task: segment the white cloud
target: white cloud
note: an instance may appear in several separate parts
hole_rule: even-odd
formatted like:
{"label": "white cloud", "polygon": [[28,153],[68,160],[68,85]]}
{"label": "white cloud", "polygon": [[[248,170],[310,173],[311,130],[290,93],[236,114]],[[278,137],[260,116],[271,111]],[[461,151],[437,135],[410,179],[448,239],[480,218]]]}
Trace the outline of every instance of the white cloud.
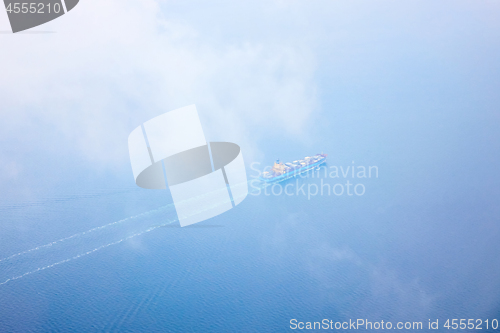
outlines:
{"label": "white cloud", "polygon": [[[34,30],[56,31],[50,34],[31,34],[1,35],[3,51],[0,56],[1,76],[0,85],[1,115],[4,119],[0,139],[20,147],[31,145],[58,155],[52,141],[62,142],[65,148],[93,162],[96,167],[123,165],[128,158],[126,138],[131,130],[139,124],[161,113],[196,102],[209,139],[232,141],[242,144],[248,157],[255,153],[260,134],[270,130],[281,131],[287,136],[302,131],[316,105],[313,75],[315,69],[313,54],[306,48],[290,44],[280,44],[279,40],[259,42],[210,42],[201,37],[204,32],[180,19],[165,19],[159,2],[151,0],[115,0],[109,1],[85,0],[66,15]],[[3,150],[1,159],[13,157]],[[7,27],[8,23],[3,16],[0,26]]]}

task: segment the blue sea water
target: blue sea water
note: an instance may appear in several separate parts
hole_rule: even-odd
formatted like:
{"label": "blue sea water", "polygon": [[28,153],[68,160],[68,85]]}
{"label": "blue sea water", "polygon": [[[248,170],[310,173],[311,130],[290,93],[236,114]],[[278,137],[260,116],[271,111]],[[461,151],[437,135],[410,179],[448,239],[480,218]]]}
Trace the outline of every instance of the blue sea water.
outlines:
{"label": "blue sea water", "polygon": [[[97,251],[0,285],[0,326],[4,332],[87,332],[91,331],[132,332],[273,332],[290,330],[290,319],[307,322],[326,319],[341,322],[360,318],[372,321],[422,321],[425,329],[429,319],[443,323],[448,318],[498,319],[500,303],[498,244],[498,178],[490,177],[484,183],[475,178],[472,166],[495,175],[484,164],[462,158],[450,166],[434,158],[417,161],[412,166],[393,157],[391,166],[385,159],[377,158],[378,176],[369,178],[325,178],[324,169],[306,178],[290,179],[282,183],[293,195],[274,195],[272,191],[251,194],[236,208],[202,223],[181,229],[176,221],[168,191],[139,189],[135,187],[108,188],[0,206],[2,225],[1,258],[117,221],[121,222],[0,262],[2,279],[14,277],[104,246]],[[366,190],[363,195],[307,195],[307,186],[345,182],[364,183]],[[324,152],[331,152],[326,167],[329,174],[334,166],[350,167],[362,165],[334,154],[341,147],[321,141]],[[105,246],[156,226],[161,227],[113,245]],[[409,152],[399,154],[400,160],[412,159]],[[429,146],[429,155],[440,149]],[[460,155],[477,153],[462,150]],[[305,195],[297,190],[304,185]],[[249,177],[256,173],[249,167]]]}
{"label": "blue sea water", "polygon": [[[45,192],[36,193],[33,200],[5,199],[0,208],[0,257],[4,258],[77,234],[72,238],[0,262],[2,281],[28,273],[32,273],[0,285],[0,326],[2,332],[82,332],[99,331],[122,332],[273,332],[290,330],[290,320],[340,322],[359,319],[396,322],[421,321],[425,329],[429,319],[444,324],[447,319],[498,319],[500,314],[500,279],[499,238],[498,115],[484,106],[474,113],[458,102],[433,113],[408,105],[404,115],[397,114],[404,102],[381,109],[365,113],[360,105],[350,112],[338,111],[325,113],[306,143],[297,140],[292,146],[287,140],[273,137],[273,145],[262,146],[265,156],[263,162],[246,159],[248,178],[257,175],[251,163],[271,164],[277,156],[286,162],[322,151],[329,154],[326,178],[323,169],[314,177],[291,179],[282,183],[294,195],[251,194],[237,207],[221,215],[191,227],[179,228],[168,191],[142,189],[135,186],[128,164],[115,175],[76,168],[78,177],[72,179],[74,167],[57,176],[65,181]],[[307,195],[307,187],[313,184],[344,184],[348,181],[365,185],[364,195]],[[379,177],[358,178],[340,171],[353,166],[377,166]],[[327,102],[325,109],[340,110],[349,96]],[[49,170],[50,160],[38,159],[39,170]],[[339,167],[339,178],[329,178],[334,167]],[[123,221],[85,234],[80,233],[118,221]],[[127,239],[152,227],[158,227],[149,232]]]}

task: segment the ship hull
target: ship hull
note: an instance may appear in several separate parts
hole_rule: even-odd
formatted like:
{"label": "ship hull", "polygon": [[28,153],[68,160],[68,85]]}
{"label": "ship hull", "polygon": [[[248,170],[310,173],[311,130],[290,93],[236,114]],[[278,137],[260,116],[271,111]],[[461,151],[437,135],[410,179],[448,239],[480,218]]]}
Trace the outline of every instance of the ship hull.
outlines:
{"label": "ship hull", "polygon": [[326,158],[324,158],[324,159],[303,167],[304,168],[297,169],[281,175],[270,178],[266,178],[260,177],[260,180],[266,183],[275,183],[279,182],[295,177],[300,174],[310,171],[310,170],[315,168],[326,162]]}

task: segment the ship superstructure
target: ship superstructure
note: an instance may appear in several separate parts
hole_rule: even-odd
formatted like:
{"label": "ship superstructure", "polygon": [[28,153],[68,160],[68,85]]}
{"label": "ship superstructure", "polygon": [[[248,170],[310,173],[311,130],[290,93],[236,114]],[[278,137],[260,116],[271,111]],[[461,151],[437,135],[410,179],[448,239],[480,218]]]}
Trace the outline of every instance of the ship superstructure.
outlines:
{"label": "ship superstructure", "polygon": [[310,157],[306,157],[303,159],[294,161],[290,163],[284,163],[277,160],[276,161],[270,171],[264,171],[260,179],[265,182],[278,182],[295,176],[304,172],[306,172],[317,167],[326,161],[327,154],[322,153]]}

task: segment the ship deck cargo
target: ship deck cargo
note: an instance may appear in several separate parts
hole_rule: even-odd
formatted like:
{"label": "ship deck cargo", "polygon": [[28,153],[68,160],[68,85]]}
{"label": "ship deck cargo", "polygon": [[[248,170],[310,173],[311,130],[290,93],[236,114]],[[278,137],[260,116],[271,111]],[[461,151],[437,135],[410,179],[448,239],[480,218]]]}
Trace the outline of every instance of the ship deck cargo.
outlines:
{"label": "ship deck cargo", "polygon": [[290,163],[283,163],[278,160],[276,161],[270,171],[263,172],[262,177],[261,175],[260,180],[268,183],[273,182],[279,182],[291,178],[315,168],[322,164],[326,162],[327,154],[318,154],[313,156],[305,158],[301,160],[297,160]]}

